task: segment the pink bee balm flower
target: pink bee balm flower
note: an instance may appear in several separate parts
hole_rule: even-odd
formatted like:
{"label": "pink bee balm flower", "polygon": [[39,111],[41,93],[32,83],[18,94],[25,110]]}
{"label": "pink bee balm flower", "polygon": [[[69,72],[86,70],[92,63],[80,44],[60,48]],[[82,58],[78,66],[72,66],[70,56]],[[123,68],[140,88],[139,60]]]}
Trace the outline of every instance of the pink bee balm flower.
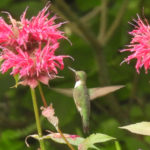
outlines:
{"label": "pink bee balm flower", "polygon": [[21,81],[19,83],[24,85],[28,85],[32,88],[35,88],[38,84],[39,81],[45,84],[48,84],[49,80],[55,78],[58,73],[57,69],[63,69],[64,67],[63,58],[70,57],[65,55],[55,56],[55,52],[59,47],[58,39],[66,38],[63,36],[63,32],[59,31],[58,29],[63,23],[55,24],[54,20],[57,18],[55,17],[50,18],[52,19],[48,19],[49,13],[46,13],[48,6],[41,10],[37,16],[33,17],[29,20],[25,18],[26,10],[21,17],[21,21],[17,21],[12,18],[9,13],[9,16],[11,23],[9,26],[1,17],[0,20],[0,43],[2,51],[0,57],[2,61],[0,71],[3,73],[7,72],[7,71],[12,68],[11,75],[15,75],[18,74]]}
{"label": "pink bee balm flower", "polygon": [[138,73],[139,73],[139,69],[143,67],[143,65],[147,74],[148,69],[150,69],[150,25],[149,25],[146,20],[146,24],[141,20],[139,16],[138,15],[138,20],[133,20],[138,24],[133,26],[136,28],[132,31],[128,33],[133,36],[132,41],[131,39],[130,46],[129,44],[127,49],[120,50],[122,51],[120,52],[129,51],[132,53],[132,54],[127,57],[123,62],[128,62],[128,63],[133,59],[137,59],[136,65],[135,67]]}
{"label": "pink bee balm flower", "polygon": [[63,34],[64,32],[58,30],[58,28],[64,23],[55,24],[55,22],[56,16],[54,16],[50,19],[48,19],[48,15],[49,17],[50,13],[46,13],[46,12],[49,7],[45,7],[43,10],[38,13],[38,15],[33,17],[29,20],[25,18],[26,12],[26,10],[21,17],[21,21],[22,27],[20,31],[19,29],[19,34],[17,39],[17,43],[20,45],[24,45],[26,49],[26,43],[31,40],[32,41],[36,40],[36,42],[47,42],[47,39],[49,39],[51,43],[53,43],[57,42],[57,40],[62,38],[66,38]]}

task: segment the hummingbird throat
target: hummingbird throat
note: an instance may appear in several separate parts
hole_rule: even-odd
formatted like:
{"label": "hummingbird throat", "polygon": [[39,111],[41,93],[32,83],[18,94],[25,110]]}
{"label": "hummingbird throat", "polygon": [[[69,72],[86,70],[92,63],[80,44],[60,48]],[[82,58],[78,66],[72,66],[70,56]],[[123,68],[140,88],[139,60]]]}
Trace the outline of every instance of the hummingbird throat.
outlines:
{"label": "hummingbird throat", "polygon": [[80,81],[79,79],[75,84],[75,88],[81,85],[82,83],[81,79]]}

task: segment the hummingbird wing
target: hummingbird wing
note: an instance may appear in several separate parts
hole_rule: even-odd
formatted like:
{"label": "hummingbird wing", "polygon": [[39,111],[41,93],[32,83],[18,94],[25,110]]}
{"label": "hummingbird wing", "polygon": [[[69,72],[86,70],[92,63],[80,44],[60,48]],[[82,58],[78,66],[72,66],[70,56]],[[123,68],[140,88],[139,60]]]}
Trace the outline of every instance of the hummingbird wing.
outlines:
{"label": "hummingbird wing", "polygon": [[52,90],[67,96],[69,97],[73,97],[73,88],[51,88]]}
{"label": "hummingbird wing", "polygon": [[113,92],[120,89],[124,87],[124,85],[116,85],[114,86],[108,86],[104,87],[90,88],[89,90],[90,100],[93,100],[99,97],[101,97]]}
{"label": "hummingbird wing", "polygon": [[[88,89],[89,95],[90,95],[90,99],[91,101],[99,97],[101,97],[113,92],[122,88],[126,86],[122,85],[117,85],[115,86],[110,86],[102,87],[92,88]],[[67,96],[69,97],[73,97],[73,88],[51,88],[52,90]]]}

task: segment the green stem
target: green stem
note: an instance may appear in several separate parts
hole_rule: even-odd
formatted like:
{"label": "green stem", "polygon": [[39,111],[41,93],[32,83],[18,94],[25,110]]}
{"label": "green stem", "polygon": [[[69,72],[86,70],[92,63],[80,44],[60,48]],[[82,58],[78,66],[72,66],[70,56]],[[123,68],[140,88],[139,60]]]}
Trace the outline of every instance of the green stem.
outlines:
{"label": "green stem", "polygon": [[99,42],[103,45],[103,39],[105,35],[106,28],[107,24],[107,5],[108,1],[106,0],[102,0],[102,6],[101,4],[102,9],[100,19],[99,33],[97,38]]}
{"label": "green stem", "polygon": [[116,150],[121,150],[121,147],[118,141],[115,141],[115,146]]}
{"label": "green stem", "polygon": [[[36,98],[35,90],[33,88],[29,88],[31,89],[31,93],[33,105],[35,116],[37,129],[39,137],[42,137],[42,133],[40,121],[38,108]],[[43,140],[39,140],[40,145],[40,149],[43,150],[45,150],[44,141]]]}
{"label": "green stem", "polygon": [[[39,88],[40,94],[45,108],[46,107],[48,106],[45,98],[44,95],[42,88],[39,82],[38,86],[39,84]],[[68,146],[71,150],[74,150],[73,146],[71,145],[65,137],[60,129],[58,129],[60,128],[56,129],[60,134]]]}
{"label": "green stem", "polygon": [[65,137],[60,129],[58,128],[57,130],[60,134],[68,146],[71,150],[75,150],[73,147],[68,141]]}
{"label": "green stem", "polygon": [[41,97],[42,101],[44,105],[44,107],[48,107],[46,100],[44,96],[44,94],[40,83],[39,81],[38,88],[39,86],[39,90]]}

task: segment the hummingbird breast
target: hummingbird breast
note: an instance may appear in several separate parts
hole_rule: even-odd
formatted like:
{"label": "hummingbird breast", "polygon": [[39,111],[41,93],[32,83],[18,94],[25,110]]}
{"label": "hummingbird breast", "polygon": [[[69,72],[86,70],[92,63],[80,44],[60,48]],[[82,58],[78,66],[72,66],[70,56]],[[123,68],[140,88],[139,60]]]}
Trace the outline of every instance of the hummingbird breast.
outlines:
{"label": "hummingbird breast", "polygon": [[76,82],[73,92],[73,95],[76,106],[81,115],[86,114],[88,117],[90,113],[90,98],[87,87],[86,87],[85,83],[80,80]]}
{"label": "hummingbird breast", "polygon": [[87,132],[89,128],[89,124],[90,108],[90,98],[87,87],[86,86],[85,82],[79,81],[77,81],[74,88],[73,93],[74,100],[78,111],[79,111],[80,115],[81,115],[82,121],[84,132]]}

